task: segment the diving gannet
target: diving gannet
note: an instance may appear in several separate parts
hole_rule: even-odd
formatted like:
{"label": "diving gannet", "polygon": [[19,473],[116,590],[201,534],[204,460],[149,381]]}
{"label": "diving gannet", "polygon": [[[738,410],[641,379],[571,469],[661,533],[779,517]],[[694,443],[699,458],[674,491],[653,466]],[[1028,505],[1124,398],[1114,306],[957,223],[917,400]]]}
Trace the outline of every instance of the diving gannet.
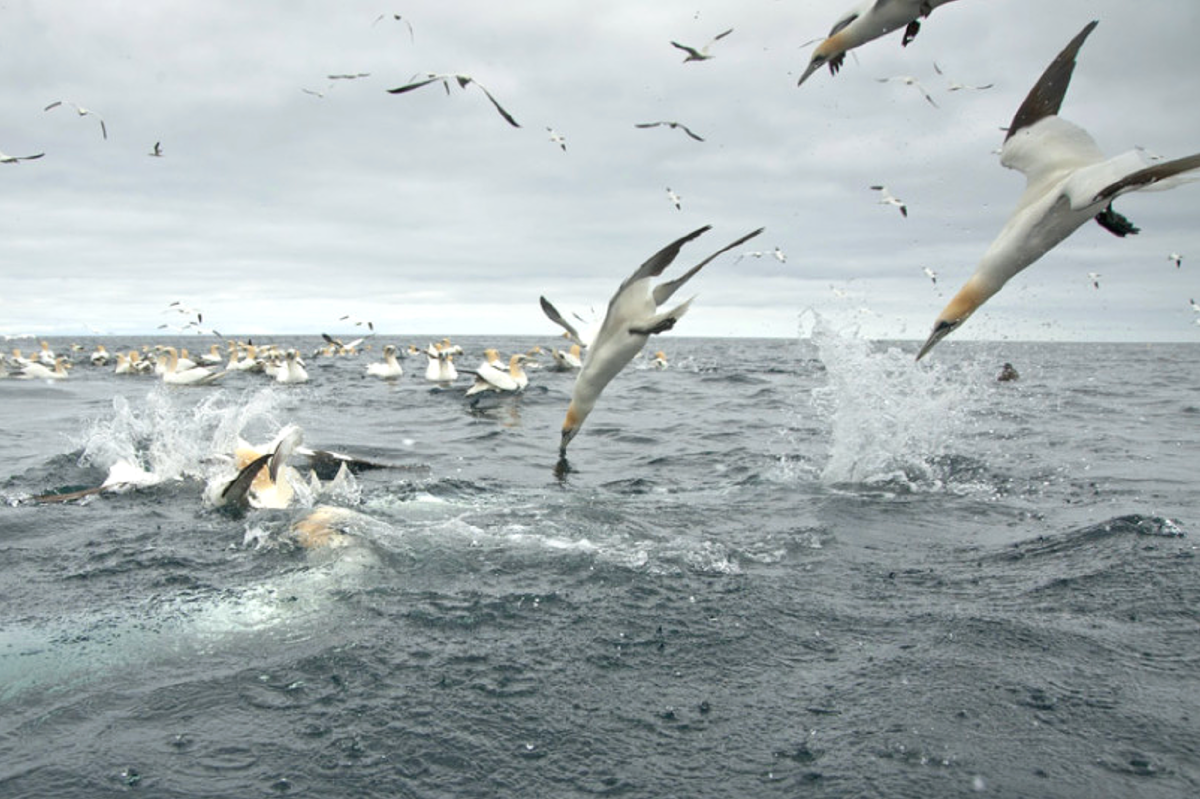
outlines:
{"label": "diving gannet", "polygon": [[879,204],[886,204],[896,206],[899,210],[903,217],[907,217],[907,209],[906,204],[891,194],[885,185],[872,185],[870,189],[880,192]]}
{"label": "diving gannet", "polygon": [[[99,117],[96,113],[80,106],[70,101],[65,101],[66,104],[72,106],[77,112],[78,116],[94,115],[99,121],[103,138],[107,140],[107,132],[105,123],[103,119]],[[59,101],[53,102],[45,107],[43,111],[49,111],[63,105],[64,101]]]}
{"label": "diving gannet", "polygon": [[1028,183],[1014,211],[970,278],[938,316],[930,335],[917,354],[918,359],[959,326],[1013,276],[1043,256],[1091,218],[1118,237],[1137,232],[1137,228],[1112,208],[1112,200],[1126,192],[1143,189],[1180,173],[1200,168],[1200,154],[1148,166],[1136,149],[1106,160],[1088,132],[1058,116],[1081,46],[1098,23],[1094,20],[1083,28],[1046,69],[1018,109],[1001,148],[1000,165],[1024,172]]}
{"label": "diving gannet", "polygon": [[449,95],[450,90],[449,81],[452,79],[456,81],[460,88],[464,89],[469,85],[473,84],[481,90],[503,118],[513,127],[521,127],[509,112],[505,110],[485,87],[470,76],[462,74],[444,74],[426,73],[427,77],[423,80],[415,81],[403,86],[386,90],[391,94],[399,94],[414,90],[436,82],[441,82]]}
{"label": "diving gannet", "polygon": [[676,279],[652,286],[651,279],[660,275],[673,262],[683,245],[698,237],[712,227],[706,225],[669,244],[651,257],[621,284],[610,301],[600,330],[591,346],[575,382],[570,402],[562,428],[560,443],[560,457],[565,458],[566,449],[592,410],[602,390],[641,350],[651,335],[671,330],[687,310],[693,297],[666,311],[658,310],[676,291],[703,267],[720,255],[741,245],[762,232],[760,228],[721,248]]}
{"label": "diving gannet", "polygon": [[24,156],[11,156],[0,151],[0,163],[16,163],[27,160],[35,160],[43,157],[45,153],[40,153]]}
{"label": "diving gannet", "polygon": [[403,370],[397,359],[397,348],[392,344],[386,344],[383,349],[383,355],[384,359],[382,363],[372,363],[368,365],[366,371],[367,375],[378,377],[386,380],[400,378],[403,374]]}
{"label": "diving gannet", "polygon": [[697,49],[671,40],[670,44],[674,47],[683,51],[687,54],[683,63],[708,60],[714,57],[709,52],[709,48],[721,39],[733,32],[732,27],[718,34],[701,48]]}
{"label": "diving gannet", "polygon": [[815,48],[810,63],[798,81],[798,86],[803,84],[807,78],[822,66],[828,64],[831,74],[836,74],[844,62],[846,52],[901,27],[906,28],[902,41],[902,46],[907,46],[915,37],[920,27],[919,17],[928,17],[936,7],[943,5],[952,0],[863,0],[836,21],[828,37]]}
{"label": "diving gannet", "polygon": [[876,80],[883,83],[897,81],[907,86],[910,86],[919,91],[928,102],[935,107],[939,107],[931,95],[915,77],[908,75],[877,78]]}
{"label": "diving gannet", "polygon": [[694,140],[702,142],[705,140],[683,124],[673,121],[655,121],[657,122],[635,123],[634,127],[645,129],[665,125],[673,129],[677,128],[681,130]]}

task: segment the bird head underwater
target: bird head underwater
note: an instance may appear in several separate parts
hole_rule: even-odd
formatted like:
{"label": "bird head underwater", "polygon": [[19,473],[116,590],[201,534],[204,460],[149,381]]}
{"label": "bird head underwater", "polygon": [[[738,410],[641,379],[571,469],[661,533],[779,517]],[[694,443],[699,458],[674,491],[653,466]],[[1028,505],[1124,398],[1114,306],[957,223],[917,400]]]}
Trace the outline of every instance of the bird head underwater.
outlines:
{"label": "bird head underwater", "polygon": [[[567,447],[576,436],[604,388],[642,349],[652,335],[670,330],[686,312],[692,300],[687,300],[668,310],[658,310],[676,291],[702,268],[718,256],[760,234],[763,228],[754,231],[716,251],[676,279],[651,286],[651,279],[659,276],[674,260],[684,245],[709,230],[711,226],[706,225],[674,241],[652,256],[621,284],[611,299],[599,331],[587,351],[586,357],[576,379],[560,436],[558,474],[568,470],[565,460]],[[542,307],[550,319],[569,328],[549,302],[542,298]]]}

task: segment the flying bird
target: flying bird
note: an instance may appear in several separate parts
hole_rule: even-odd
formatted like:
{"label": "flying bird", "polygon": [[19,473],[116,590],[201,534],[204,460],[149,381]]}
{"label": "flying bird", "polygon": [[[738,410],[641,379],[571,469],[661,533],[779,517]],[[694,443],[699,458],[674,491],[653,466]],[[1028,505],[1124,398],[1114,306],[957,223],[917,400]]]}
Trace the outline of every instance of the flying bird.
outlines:
{"label": "flying bird", "polygon": [[674,206],[677,210],[681,210],[681,197],[667,186],[666,190],[668,199]]}
{"label": "flying bird", "polygon": [[359,72],[357,73],[353,73],[331,74],[327,75],[327,78],[332,81],[343,80],[354,80],[362,78],[369,77],[371,73]]}
{"label": "flying bird", "polygon": [[1149,187],[1175,175],[1200,168],[1200,154],[1148,165],[1136,148],[1107,160],[1089,133],[1058,116],[1081,46],[1098,23],[1094,20],[1086,25],[1049,65],[1016,112],[1001,149],[1000,165],[1023,172],[1028,182],[1014,212],[982,258],[974,273],[938,316],[930,335],[917,354],[918,360],[947,335],[961,326],[975,310],[1000,290],[1010,278],[1039,259],[1093,217],[1105,229],[1120,237],[1139,231],[1130,221],[1113,209],[1112,201],[1121,194]]}
{"label": "flying bird", "polygon": [[[761,228],[721,248],[676,279],[652,286],[651,279],[659,276],[674,261],[682,246],[709,230],[711,226],[706,225],[669,244],[654,255],[623,281],[610,301],[600,330],[591,346],[573,387],[572,396],[561,431],[560,448],[560,467],[565,459],[567,446],[576,435],[605,387],[642,349],[651,335],[671,330],[688,309],[693,297],[668,310],[658,310],[674,293],[703,267],[720,255],[742,244],[762,232]],[[543,310],[549,304],[542,298]]]}
{"label": "flying bird", "polygon": [[1172,252],[1166,258],[1171,261],[1175,264],[1177,268],[1180,268],[1182,263],[1183,258],[1182,254],[1176,252]]}
{"label": "flying bird", "polygon": [[148,153],[149,156],[154,157],[163,157],[163,152],[161,146],[161,142],[155,142],[152,151]]}
{"label": "flying bird", "polygon": [[781,263],[786,263],[786,256],[780,248],[776,245],[772,253],[775,258]]}
{"label": "flying bird", "polygon": [[[410,41],[415,41],[415,36],[413,31],[413,27],[409,21],[401,15],[394,13],[390,15],[394,21],[402,21],[407,27],[410,34]],[[373,27],[388,16],[387,14],[381,14],[372,22],[372,27]]]}
{"label": "flying bird", "polygon": [[930,15],[934,9],[953,0],[862,0],[836,21],[828,37],[815,48],[808,67],[798,80],[798,86],[822,66],[828,65],[831,74],[836,74],[843,64],[847,52],[865,43],[885,35],[901,27],[906,27],[901,45],[906,46],[916,37],[920,27],[919,19]]}
{"label": "flying bird", "polygon": [[683,124],[673,121],[655,121],[657,122],[635,123],[635,127],[640,128],[650,128],[665,125],[671,128],[676,128],[680,129],[690,137],[697,141],[703,142],[705,140]]}
{"label": "flying bird", "polygon": [[912,87],[921,93],[924,98],[935,107],[939,107],[931,95],[915,77],[907,75],[895,76],[875,79],[879,82],[885,82],[897,81]]}
{"label": "flying bird", "polygon": [[559,146],[565,153],[567,149],[565,139],[563,135],[550,127],[546,127],[546,129],[549,133],[549,140]]}
{"label": "flying bird", "polygon": [[60,101],[53,102],[45,107],[43,111],[49,111],[65,104],[72,106],[77,112],[78,116],[94,115],[99,121],[103,138],[107,140],[107,132],[104,120],[97,114],[70,101]]}
{"label": "flying bird", "polygon": [[1099,289],[1099,279],[1101,276],[1101,274],[1096,272],[1088,272],[1088,277],[1092,284],[1095,289]]}
{"label": "flying bird", "polygon": [[683,51],[687,54],[683,63],[708,60],[714,57],[709,52],[709,48],[721,39],[733,32],[732,27],[717,35],[700,49],[698,49],[672,41],[669,43],[674,47]]}
{"label": "flying bird", "polygon": [[[961,83],[947,78],[947,91],[951,92],[963,90],[984,90],[993,88],[994,83],[990,83],[983,85],[970,85]],[[945,77],[945,74],[935,61],[933,65],[935,72],[939,75]]]}
{"label": "flying bird", "polygon": [[452,78],[463,90],[472,83],[480,89],[502,117],[513,127],[521,127],[509,112],[505,110],[485,87],[472,77],[462,74],[444,74],[426,73],[426,78],[403,86],[386,90],[391,94],[399,94],[407,92],[423,87],[432,83],[441,82],[449,95],[450,89],[449,83]]}
{"label": "flying bird", "polygon": [[884,204],[896,206],[905,218],[908,214],[906,204],[891,194],[887,187],[883,185],[872,185],[870,189],[880,192],[880,198],[877,204]]}
{"label": "flying bird", "polygon": [[35,160],[43,157],[45,152],[24,156],[13,156],[0,152],[0,163],[16,163],[27,160]]}
{"label": "flying bird", "polygon": [[935,271],[928,267],[922,267],[924,274],[931,279],[932,282],[935,286],[937,282],[937,275]]}

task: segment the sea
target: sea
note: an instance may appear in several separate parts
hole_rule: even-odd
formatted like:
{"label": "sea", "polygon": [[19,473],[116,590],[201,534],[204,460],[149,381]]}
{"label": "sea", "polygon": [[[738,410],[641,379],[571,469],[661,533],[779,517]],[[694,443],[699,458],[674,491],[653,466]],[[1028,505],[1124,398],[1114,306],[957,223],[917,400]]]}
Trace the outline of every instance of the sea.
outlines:
{"label": "sea", "polygon": [[[1200,343],[1064,343],[947,341],[916,363],[917,342],[869,341],[821,320],[792,339],[655,338],[669,366],[639,356],[608,387],[562,461],[558,437],[574,378],[535,353],[523,394],[466,397],[468,374],[447,388],[426,382],[424,355],[404,359],[405,376],[388,383],[365,373],[385,344],[427,346],[430,337],[374,335],[358,355],[318,355],[319,336],[253,337],[303,352],[311,380],[294,386],[238,371],[209,386],[174,386],[89,363],[96,342],[113,351],[166,342],[203,352],[210,339],[50,338],[47,345],[75,362],[66,381],[0,379],[0,797],[836,797],[1194,797],[1200,786]],[[353,455],[363,468],[334,481],[292,456],[307,486],[287,509],[214,508],[205,487],[225,474],[237,439],[264,445],[288,424],[302,429],[304,447]],[[505,354],[564,345],[559,338],[459,337],[459,366],[473,368],[489,345]],[[98,486],[121,459],[154,476],[147,485],[50,503],[35,498]],[[301,547],[294,525],[329,507],[339,508],[333,544]],[[1006,361],[1020,378],[996,380]]]}

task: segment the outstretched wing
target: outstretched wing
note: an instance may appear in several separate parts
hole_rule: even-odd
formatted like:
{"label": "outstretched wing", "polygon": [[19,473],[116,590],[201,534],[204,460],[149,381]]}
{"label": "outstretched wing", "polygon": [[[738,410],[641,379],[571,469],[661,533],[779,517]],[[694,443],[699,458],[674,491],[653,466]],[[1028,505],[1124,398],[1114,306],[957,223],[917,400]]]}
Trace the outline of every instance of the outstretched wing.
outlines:
{"label": "outstretched wing", "polygon": [[581,338],[576,330],[569,322],[565,320],[552,303],[542,295],[539,299],[543,311],[549,319],[564,328],[571,340],[583,346]]}
{"label": "outstretched wing", "polygon": [[1085,40],[1099,22],[1094,19],[1084,27],[1058,55],[1045,71],[1029,93],[1017,111],[1007,131],[1005,141],[1012,137],[1017,131],[1049,116],[1057,115],[1063,101],[1073,73],[1077,55]]}
{"label": "outstretched wing", "polygon": [[666,302],[680,286],[686,282],[703,267],[720,255],[734,248],[759,235],[765,228],[759,228],[720,249],[690,269],[679,278],[656,286],[653,291],[653,296],[656,306]]}

